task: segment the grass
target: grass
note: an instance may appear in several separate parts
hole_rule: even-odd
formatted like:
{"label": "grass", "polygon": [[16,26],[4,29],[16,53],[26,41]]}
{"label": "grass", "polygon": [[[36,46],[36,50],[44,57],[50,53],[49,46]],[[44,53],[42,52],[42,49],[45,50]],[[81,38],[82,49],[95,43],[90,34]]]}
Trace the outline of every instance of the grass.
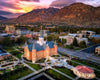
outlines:
{"label": "grass", "polygon": [[18,57],[17,58],[21,59],[21,57],[23,54],[24,53],[20,53],[14,56]]}
{"label": "grass", "polygon": [[21,59],[21,55],[24,54],[18,51],[14,50],[15,51],[11,51],[10,53],[20,59]]}
{"label": "grass", "polygon": [[68,78],[55,71],[50,69],[51,70],[47,70],[46,73],[47,73],[53,77],[57,80],[59,79],[60,80],[72,80]]}
{"label": "grass", "polygon": [[78,65],[81,65],[72,61],[70,61],[70,65],[71,65],[75,67]]}
{"label": "grass", "polygon": [[71,77],[75,78],[76,77],[71,70],[64,68],[54,68],[70,76]]}
{"label": "grass", "polygon": [[44,63],[46,59],[44,58],[41,59],[35,62],[38,63]]}
{"label": "grass", "polygon": [[0,76],[1,80],[18,80],[18,79],[27,75],[33,72],[34,71],[32,71],[26,67],[25,66],[22,70],[21,68],[18,70],[9,72],[4,74],[5,75]]}
{"label": "grass", "polygon": [[2,49],[4,49],[9,52],[15,49],[12,47],[5,47]]}
{"label": "grass", "polygon": [[36,70],[40,70],[41,69],[39,65],[38,64],[34,64],[28,63],[27,64]]}
{"label": "grass", "polygon": [[100,72],[95,70],[94,72],[96,75],[96,76],[100,78]]}
{"label": "grass", "polygon": [[75,61],[88,66],[95,68],[100,70],[100,65],[96,66],[93,64],[92,64],[85,60],[79,60],[75,59],[72,61]]}

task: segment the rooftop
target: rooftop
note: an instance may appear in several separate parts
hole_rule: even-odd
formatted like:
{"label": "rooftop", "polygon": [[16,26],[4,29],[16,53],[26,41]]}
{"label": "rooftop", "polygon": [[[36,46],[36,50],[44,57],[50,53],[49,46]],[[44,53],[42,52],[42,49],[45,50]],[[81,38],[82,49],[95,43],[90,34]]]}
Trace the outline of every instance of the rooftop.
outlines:
{"label": "rooftop", "polygon": [[[49,42],[47,41],[45,45],[44,43],[42,47],[40,44],[36,43],[34,45],[35,45],[36,52],[37,51],[45,50],[45,49],[48,44],[49,48],[53,48],[54,46],[54,45],[53,41]],[[33,46],[33,44],[29,44],[31,45],[28,45],[29,51],[32,51]]]}
{"label": "rooftop", "polygon": [[90,68],[85,66],[78,66],[74,68],[76,69],[76,70],[83,73],[90,73],[90,74],[95,72]]}

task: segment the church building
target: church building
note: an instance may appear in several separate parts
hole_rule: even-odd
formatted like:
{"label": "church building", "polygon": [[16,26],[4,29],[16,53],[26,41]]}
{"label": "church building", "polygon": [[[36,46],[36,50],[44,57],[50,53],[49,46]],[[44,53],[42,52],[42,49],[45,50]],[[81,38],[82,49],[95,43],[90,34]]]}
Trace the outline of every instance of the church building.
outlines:
{"label": "church building", "polygon": [[44,38],[43,33],[44,32],[40,31],[40,35],[39,40],[38,40],[33,43],[28,45],[27,42],[25,43],[24,52],[24,56],[27,60],[31,60],[34,64],[37,60],[44,58],[48,58],[48,57],[53,55],[57,55],[57,44],[55,40],[55,42],[51,41],[50,42],[46,40],[45,42]]}

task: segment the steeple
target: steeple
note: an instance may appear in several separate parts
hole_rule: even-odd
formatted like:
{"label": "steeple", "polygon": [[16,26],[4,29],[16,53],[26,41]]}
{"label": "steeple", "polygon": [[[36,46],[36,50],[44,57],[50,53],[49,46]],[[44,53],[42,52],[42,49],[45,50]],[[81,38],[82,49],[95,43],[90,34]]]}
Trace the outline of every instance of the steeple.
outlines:
{"label": "steeple", "polygon": [[56,39],[54,44],[57,45]]}
{"label": "steeple", "polygon": [[41,24],[40,36],[42,38],[44,38],[43,33],[42,26]]}
{"label": "steeple", "polygon": [[28,45],[26,40],[25,43],[25,47],[29,46]]}
{"label": "steeple", "polygon": [[35,50],[35,44],[33,43],[32,51],[33,50]]}

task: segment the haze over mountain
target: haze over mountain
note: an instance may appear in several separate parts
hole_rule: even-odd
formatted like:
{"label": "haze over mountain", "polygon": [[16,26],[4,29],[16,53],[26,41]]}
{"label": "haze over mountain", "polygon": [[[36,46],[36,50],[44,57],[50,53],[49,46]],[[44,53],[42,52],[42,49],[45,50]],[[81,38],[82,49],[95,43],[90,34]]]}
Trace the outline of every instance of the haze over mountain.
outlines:
{"label": "haze over mountain", "polygon": [[[12,20],[5,21],[9,23],[11,21],[11,22],[22,23],[33,23],[42,21],[45,22],[61,23],[65,23],[69,25],[85,26],[94,26],[92,27],[96,26],[100,26],[100,7],[95,7],[81,3],[75,3],[73,4],[69,5],[71,6],[67,6],[63,8],[59,9],[55,8],[41,9],[36,9],[28,13],[24,14],[13,20]],[[5,22],[4,20],[1,22]]]}
{"label": "haze over mountain", "polygon": [[0,20],[4,20],[8,18],[1,16],[0,15]]}

